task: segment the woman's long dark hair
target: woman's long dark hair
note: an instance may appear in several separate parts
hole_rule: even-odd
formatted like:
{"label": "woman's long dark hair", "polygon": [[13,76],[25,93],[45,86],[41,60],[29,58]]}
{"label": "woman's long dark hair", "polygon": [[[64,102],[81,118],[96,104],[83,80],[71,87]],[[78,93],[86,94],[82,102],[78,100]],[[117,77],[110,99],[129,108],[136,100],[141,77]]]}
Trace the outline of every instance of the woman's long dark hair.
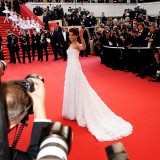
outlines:
{"label": "woman's long dark hair", "polygon": [[71,28],[70,27],[69,32],[71,32],[76,36],[80,35],[79,34],[79,29],[74,27],[75,28]]}
{"label": "woman's long dark hair", "polygon": [[75,36],[79,36],[77,38],[77,40],[80,44],[81,42],[79,35],[79,29],[74,27],[75,28],[70,28],[69,31],[70,32],[74,34]]}

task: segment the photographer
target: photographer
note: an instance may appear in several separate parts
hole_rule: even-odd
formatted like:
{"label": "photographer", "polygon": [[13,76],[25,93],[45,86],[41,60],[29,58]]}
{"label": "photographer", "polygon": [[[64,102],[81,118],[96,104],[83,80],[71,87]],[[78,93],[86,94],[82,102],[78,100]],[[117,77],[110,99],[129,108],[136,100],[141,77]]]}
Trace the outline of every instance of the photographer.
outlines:
{"label": "photographer", "polygon": [[160,81],[158,73],[159,70],[160,72],[160,57],[159,50],[157,50],[154,54],[154,59],[152,63],[148,66],[144,67],[138,74],[137,72],[137,76],[142,77],[140,78],[145,78],[146,76],[150,76],[154,78],[155,79],[149,80],[155,82],[156,82]]}
{"label": "photographer", "polygon": [[34,122],[31,135],[31,139],[30,144],[26,152],[23,152],[19,150],[13,149],[15,148],[10,148],[10,159],[13,160],[23,160],[21,159],[29,160],[36,159],[37,155],[39,151],[39,142],[42,128],[47,126],[50,122],[50,120],[46,119],[45,104],[45,91],[44,84],[41,80],[33,78],[31,78],[31,81],[33,81],[35,90],[32,92],[28,92],[16,81],[2,82],[2,87],[3,102],[7,113],[8,131],[8,132],[18,125],[29,113],[29,108],[30,110],[33,105],[34,118]]}

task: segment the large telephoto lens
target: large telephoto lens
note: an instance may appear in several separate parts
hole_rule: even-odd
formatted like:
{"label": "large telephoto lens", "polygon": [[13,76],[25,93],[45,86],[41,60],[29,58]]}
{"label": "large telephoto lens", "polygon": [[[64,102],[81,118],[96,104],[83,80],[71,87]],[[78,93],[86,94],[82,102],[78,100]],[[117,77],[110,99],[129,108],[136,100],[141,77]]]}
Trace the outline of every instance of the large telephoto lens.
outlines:
{"label": "large telephoto lens", "polygon": [[119,143],[116,143],[107,147],[106,146],[106,151],[108,158],[108,160],[129,160],[128,156],[124,147],[122,143],[121,142],[117,142]]}
{"label": "large telephoto lens", "polygon": [[71,127],[67,126],[63,126],[60,122],[56,122],[49,124],[47,127],[42,130],[41,142],[40,146],[40,150],[37,157],[37,160],[51,159],[58,160],[67,160],[67,157],[70,151],[71,146],[72,134]]}

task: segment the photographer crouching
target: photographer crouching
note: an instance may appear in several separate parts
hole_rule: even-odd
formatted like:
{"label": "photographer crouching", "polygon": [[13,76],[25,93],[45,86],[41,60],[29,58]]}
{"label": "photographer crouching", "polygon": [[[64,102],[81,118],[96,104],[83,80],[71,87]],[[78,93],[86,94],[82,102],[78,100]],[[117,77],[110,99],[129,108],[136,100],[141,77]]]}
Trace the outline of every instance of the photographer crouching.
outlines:
{"label": "photographer crouching", "polygon": [[20,123],[28,114],[30,108],[33,107],[34,117],[34,122],[32,130],[30,144],[26,152],[24,152],[17,150],[12,147],[10,147],[10,159],[13,160],[23,160],[21,159],[29,160],[36,159],[37,155],[39,151],[39,142],[42,128],[47,126],[51,121],[46,118],[45,103],[45,96],[46,94],[44,84],[41,80],[33,78],[31,78],[34,84],[34,91],[32,92],[27,91],[16,81],[2,82],[1,85],[1,90],[3,97],[3,101],[7,114],[6,113],[7,117],[8,132],[10,131]]}
{"label": "photographer crouching", "polygon": [[[56,160],[54,159],[63,160],[67,160],[67,155],[69,154],[72,135],[71,128],[68,126],[64,126],[59,122],[50,123],[52,121],[46,118],[45,103],[45,99],[46,93],[44,85],[44,79],[36,74],[30,74],[22,80],[17,80],[5,82],[1,82],[1,92],[3,96],[1,101],[4,105],[4,109],[6,110],[6,116],[8,131],[9,132],[14,128],[21,122],[22,124],[16,137],[13,141],[12,145],[9,149],[10,153],[10,160],[36,160],[49,159]],[[31,136],[30,144],[28,147],[26,152],[14,149],[19,140],[20,136],[28,118],[29,114],[34,113],[34,121]]]}

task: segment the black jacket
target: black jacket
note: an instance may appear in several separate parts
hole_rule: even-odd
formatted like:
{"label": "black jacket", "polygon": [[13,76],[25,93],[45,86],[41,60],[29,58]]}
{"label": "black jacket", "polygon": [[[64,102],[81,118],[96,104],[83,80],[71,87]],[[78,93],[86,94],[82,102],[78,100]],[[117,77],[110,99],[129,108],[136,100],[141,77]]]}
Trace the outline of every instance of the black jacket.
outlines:
{"label": "black jacket", "polygon": [[39,151],[39,145],[41,144],[39,144],[42,128],[47,126],[50,123],[48,122],[34,122],[32,130],[30,144],[26,152],[25,152],[18,150],[10,148],[10,160],[35,160]]}

